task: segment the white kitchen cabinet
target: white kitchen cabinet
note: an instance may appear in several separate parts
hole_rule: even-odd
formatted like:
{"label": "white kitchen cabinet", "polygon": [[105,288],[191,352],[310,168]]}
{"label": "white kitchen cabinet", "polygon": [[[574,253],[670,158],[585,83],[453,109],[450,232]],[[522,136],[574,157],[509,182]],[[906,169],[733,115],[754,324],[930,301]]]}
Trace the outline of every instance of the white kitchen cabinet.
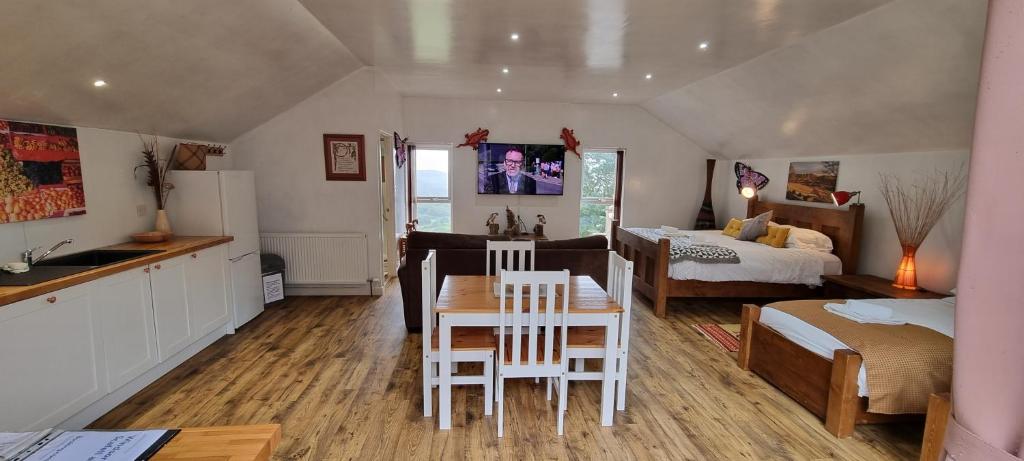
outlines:
{"label": "white kitchen cabinet", "polygon": [[191,256],[185,255],[154,263],[149,266],[155,321],[156,334],[159,356],[161,361],[165,360],[183,349],[191,343],[194,338],[190,321],[186,272],[186,264]]}
{"label": "white kitchen cabinet", "polygon": [[97,280],[91,284],[91,294],[94,304],[99,311],[108,386],[108,392],[118,388],[137,377],[157,364],[159,360],[153,310],[153,300],[149,273],[151,269],[147,267],[140,267]]}
{"label": "white kitchen cabinet", "polygon": [[192,328],[192,339],[197,340],[217,329],[222,327],[230,318],[226,264],[225,246],[218,246],[189,254],[186,262],[185,269],[190,324]]}
{"label": "white kitchen cabinet", "polygon": [[43,429],[58,424],[106,394],[105,369],[97,306],[92,302],[89,293],[90,282],[7,305],[0,309],[0,374],[0,431],[22,431]]}

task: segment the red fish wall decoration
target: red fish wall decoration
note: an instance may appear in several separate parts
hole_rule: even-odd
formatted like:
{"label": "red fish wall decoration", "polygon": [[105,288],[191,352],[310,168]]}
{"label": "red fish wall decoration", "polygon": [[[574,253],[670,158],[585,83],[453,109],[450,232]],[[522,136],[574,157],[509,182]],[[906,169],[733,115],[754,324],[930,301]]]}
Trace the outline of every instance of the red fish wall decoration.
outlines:
{"label": "red fish wall decoration", "polygon": [[465,142],[456,146],[457,147],[469,146],[477,151],[479,143],[488,141],[489,129],[478,128],[475,132],[464,134]]}
{"label": "red fish wall decoration", "polygon": [[574,131],[567,128],[562,128],[560,137],[564,142],[567,151],[570,151],[576,154],[578,158],[581,158],[581,155],[577,148],[580,146],[580,141],[574,136]]}

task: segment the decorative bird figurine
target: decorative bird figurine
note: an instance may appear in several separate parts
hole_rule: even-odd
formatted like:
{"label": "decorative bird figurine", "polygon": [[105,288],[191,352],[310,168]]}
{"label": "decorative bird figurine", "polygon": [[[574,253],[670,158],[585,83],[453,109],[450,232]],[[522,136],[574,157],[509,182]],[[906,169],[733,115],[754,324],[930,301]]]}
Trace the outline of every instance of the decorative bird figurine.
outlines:
{"label": "decorative bird figurine", "polygon": [[570,151],[576,154],[578,158],[581,158],[581,155],[577,148],[580,146],[580,141],[574,136],[574,131],[564,127],[561,131],[560,139],[563,140],[567,151]]}
{"label": "decorative bird figurine", "polygon": [[457,148],[467,146],[468,146],[477,151],[479,143],[488,141],[489,129],[478,128],[475,132],[464,134],[465,142],[456,146]]}

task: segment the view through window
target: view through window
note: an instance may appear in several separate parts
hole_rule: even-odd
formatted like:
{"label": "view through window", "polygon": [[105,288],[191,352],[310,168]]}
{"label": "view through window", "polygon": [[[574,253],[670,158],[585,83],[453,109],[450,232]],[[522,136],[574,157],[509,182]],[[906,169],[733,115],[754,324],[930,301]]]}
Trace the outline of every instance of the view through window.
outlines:
{"label": "view through window", "polygon": [[614,208],[614,204],[616,185],[616,173],[618,156],[615,150],[605,151],[586,151],[582,157],[582,175],[580,214],[580,236],[586,236],[602,234],[607,235],[610,231],[609,227]]}
{"label": "view through window", "polygon": [[415,195],[415,217],[419,222],[417,229],[422,231],[443,232],[452,232],[452,217],[449,176],[449,162],[450,150],[446,148],[417,146],[412,160],[414,164],[414,182],[413,187]]}

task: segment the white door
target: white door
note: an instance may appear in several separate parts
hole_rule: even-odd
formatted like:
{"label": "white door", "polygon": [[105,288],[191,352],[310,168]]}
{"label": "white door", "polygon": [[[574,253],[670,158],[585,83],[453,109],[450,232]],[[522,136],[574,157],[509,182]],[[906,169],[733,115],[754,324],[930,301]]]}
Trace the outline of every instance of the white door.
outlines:
{"label": "white door", "polygon": [[185,255],[155,263],[150,266],[150,274],[159,356],[161,361],[166,360],[189,345],[193,336],[189,319],[189,310],[185,269],[186,260],[189,256]]}
{"label": "white door", "polygon": [[197,340],[222,326],[229,320],[230,316],[228,305],[228,281],[226,280],[224,266],[226,262],[226,246],[222,245],[189,254],[185,268],[189,315],[193,341]]}
{"label": "white door", "polygon": [[393,146],[394,142],[393,137],[382,134],[379,139],[379,147],[381,171],[380,183],[381,211],[382,266],[383,267],[382,282],[388,277],[396,276],[397,248],[397,241],[394,206],[395,202],[394,195],[395,167],[394,163]]}
{"label": "white door", "polygon": [[222,217],[224,225],[224,235],[230,235],[235,238],[229,245],[228,257],[233,258],[259,251],[258,218],[254,172],[250,171],[220,171],[221,183],[220,190],[222,209]]}
{"label": "white door", "polygon": [[106,394],[105,377],[100,373],[104,367],[97,309],[90,301],[87,283],[5,306],[0,311],[0,412],[0,432],[31,431],[52,427],[80,411]]}
{"label": "white door", "polygon": [[241,326],[259,315],[264,309],[264,304],[259,254],[251,253],[231,259],[229,267],[234,303],[234,324],[236,328]]}
{"label": "white door", "polygon": [[99,311],[108,385],[108,392],[117,389],[156,365],[159,361],[155,328],[153,316],[153,301],[149,273],[150,269],[146,267],[132,269],[112,276],[101,278],[91,284],[91,296]]}

